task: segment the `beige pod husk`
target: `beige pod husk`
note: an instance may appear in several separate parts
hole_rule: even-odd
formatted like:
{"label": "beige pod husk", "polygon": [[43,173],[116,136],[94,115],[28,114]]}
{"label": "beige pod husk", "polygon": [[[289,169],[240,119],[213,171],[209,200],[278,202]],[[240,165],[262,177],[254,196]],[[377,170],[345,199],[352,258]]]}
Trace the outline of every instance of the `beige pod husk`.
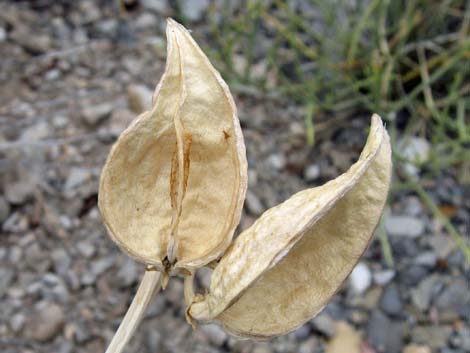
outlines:
{"label": "beige pod husk", "polygon": [[124,251],[137,260],[168,272],[178,272],[184,269],[191,271],[221,256],[230,243],[240,218],[247,185],[247,166],[244,142],[234,102],[226,84],[184,27],[169,18],[167,25],[167,59],[166,68],[154,95],[152,109],[140,115],[121,135],[111,150],[101,175],[99,195],[99,207],[110,236]]}
{"label": "beige pod husk", "polygon": [[217,320],[226,330],[237,336],[262,339],[284,334],[295,329],[318,313],[343,283],[368,245],[381,216],[389,188],[391,172],[391,152],[389,138],[379,117],[374,114],[368,139],[359,159],[347,172],[322,186],[299,192],[283,203],[266,211],[254,224],[237,238],[224,255],[212,274],[209,294],[201,300],[194,302],[188,310],[189,319],[203,321]]}

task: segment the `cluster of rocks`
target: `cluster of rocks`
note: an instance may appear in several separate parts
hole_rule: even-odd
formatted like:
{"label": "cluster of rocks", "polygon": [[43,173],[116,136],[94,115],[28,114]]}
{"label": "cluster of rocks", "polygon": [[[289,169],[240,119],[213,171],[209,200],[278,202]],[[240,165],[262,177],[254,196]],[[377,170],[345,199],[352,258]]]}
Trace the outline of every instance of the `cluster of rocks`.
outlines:
{"label": "cluster of rocks", "polygon": [[[0,191],[0,351],[5,353],[22,352],[103,352],[127,309],[144,267],[125,257],[107,237],[96,205],[100,170],[114,140],[137,115],[150,106],[154,87],[164,69],[165,47],[165,17],[177,13],[168,1],[140,0],[136,9],[119,10],[112,1],[55,2],[44,1],[5,3],[0,14]],[[153,302],[142,325],[129,347],[128,352],[325,352],[339,352],[347,345],[350,352],[462,353],[470,351],[470,271],[463,254],[441,224],[414,194],[404,191],[393,194],[381,229],[388,237],[394,261],[393,268],[388,265],[377,237],[343,289],[321,314],[294,332],[265,343],[235,340],[216,325],[203,326],[195,332],[185,322],[182,281],[177,279]],[[364,142],[367,119],[357,119],[334,129],[325,120],[325,130],[318,132],[317,143],[313,149],[307,145],[303,125],[304,110],[279,98],[254,94],[250,90],[236,89],[235,95],[246,142],[249,165],[249,188],[240,230],[246,228],[264,211],[304,188],[319,185],[345,171],[358,155]],[[468,231],[470,212],[465,206],[465,187],[458,184],[452,170],[448,170],[432,185],[426,185],[432,198],[463,235]],[[209,1],[177,1],[180,13],[193,24],[198,40],[203,41],[206,28],[202,20],[211,5]],[[404,142],[401,148],[411,158],[425,158],[429,148],[427,140]],[[210,282],[210,270],[203,270],[198,276],[200,285],[207,288]],[[420,174],[414,163],[407,168],[416,175]]]}

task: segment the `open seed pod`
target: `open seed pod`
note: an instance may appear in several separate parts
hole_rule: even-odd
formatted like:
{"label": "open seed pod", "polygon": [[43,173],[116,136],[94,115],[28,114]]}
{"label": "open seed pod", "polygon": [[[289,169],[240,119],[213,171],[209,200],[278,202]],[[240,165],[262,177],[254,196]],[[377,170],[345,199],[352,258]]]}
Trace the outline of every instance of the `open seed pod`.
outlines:
{"label": "open seed pod", "polygon": [[247,185],[247,168],[244,143],[233,100],[226,84],[184,27],[170,19],[167,28],[167,62],[165,71],[154,95],[152,109],[142,114],[122,133],[109,155],[101,175],[99,198],[99,207],[111,238],[126,252],[135,259],[168,272],[177,272],[182,269],[192,270],[221,256],[231,242],[232,236],[240,218]]}
{"label": "open seed pod", "polygon": [[391,171],[391,154],[389,138],[379,117],[374,114],[367,143],[358,161],[345,173],[322,186],[299,192],[283,203],[266,211],[253,225],[238,237],[224,255],[212,274],[209,294],[201,300],[194,302],[188,310],[189,318],[202,321],[217,320],[233,335],[254,338],[267,338],[287,333],[301,325],[319,312],[342,284],[364,252],[379,221],[388,193]]}

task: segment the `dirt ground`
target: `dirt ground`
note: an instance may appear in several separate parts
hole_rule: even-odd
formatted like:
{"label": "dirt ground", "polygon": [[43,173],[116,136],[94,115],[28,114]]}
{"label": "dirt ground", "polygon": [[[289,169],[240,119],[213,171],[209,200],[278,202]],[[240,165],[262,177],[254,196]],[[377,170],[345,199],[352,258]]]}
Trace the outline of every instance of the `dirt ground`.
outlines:
{"label": "dirt ground", "polygon": [[[145,1],[127,14],[119,13],[113,2],[74,1],[2,2],[0,17],[0,350],[4,353],[49,352],[103,352],[125,313],[145,267],[127,258],[107,236],[96,204],[100,171],[111,146],[119,134],[143,108],[148,108],[152,92],[163,71],[166,53],[165,18],[175,13],[167,1]],[[405,191],[395,191],[386,212],[384,227],[389,239],[395,262],[393,267],[387,266],[377,237],[344,287],[321,314],[294,332],[267,342],[238,341],[213,324],[194,331],[185,321],[181,280],[175,278],[153,304],[126,352],[301,352],[347,352],[337,347],[346,346],[349,352],[470,353],[470,271],[463,254],[439,221],[435,219],[416,195]],[[369,117],[360,116],[343,124],[318,122],[317,143],[313,149],[306,144],[302,109],[280,98],[237,89],[234,93],[246,143],[249,168],[249,189],[240,229],[246,228],[265,210],[277,204],[299,190],[321,184],[345,171],[358,156],[365,141]],[[446,205],[452,221],[462,234],[468,232],[470,213],[464,190],[450,170],[442,173],[430,187],[436,204]],[[203,7],[187,9],[194,37],[204,46],[208,46]],[[209,270],[197,274],[200,285],[207,287],[210,280]]]}

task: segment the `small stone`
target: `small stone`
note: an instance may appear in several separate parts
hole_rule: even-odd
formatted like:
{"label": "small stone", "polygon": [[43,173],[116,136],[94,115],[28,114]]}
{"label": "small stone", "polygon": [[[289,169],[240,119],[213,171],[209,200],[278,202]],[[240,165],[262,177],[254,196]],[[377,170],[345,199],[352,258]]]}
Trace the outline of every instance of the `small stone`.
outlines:
{"label": "small stone", "polygon": [[89,169],[84,168],[80,167],[73,167],[70,171],[67,179],[65,183],[64,188],[66,190],[71,190],[83,184],[91,178],[91,174]]}
{"label": "small stone", "polygon": [[302,326],[298,328],[292,333],[291,333],[295,338],[298,341],[302,341],[309,337],[310,333],[310,327],[307,325],[302,325]]}
{"label": "small stone", "polygon": [[[252,349],[252,353],[272,353],[272,349],[270,348],[268,344],[264,343],[257,343],[253,350]],[[242,349],[241,352],[242,352],[246,351]],[[237,342],[238,343],[242,341]],[[237,351],[239,351],[238,349]]]}
{"label": "small stone", "polygon": [[0,196],[0,224],[4,222],[3,221],[7,219],[10,213],[10,206],[6,200],[5,199],[5,198]]}
{"label": "small stone", "polygon": [[439,311],[440,315],[442,319],[450,320],[454,320],[459,317],[459,313],[465,305],[470,305],[470,287],[469,282],[459,278],[454,280],[453,280],[451,284],[443,290],[441,294],[437,298],[435,303]]}
{"label": "small stone", "polygon": [[116,137],[120,135],[130,124],[136,116],[136,114],[127,109],[115,109],[112,114],[109,123],[109,133]]}
{"label": "small stone", "polygon": [[326,349],[326,353],[342,353],[346,352],[353,353],[361,353],[361,345],[362,339],[361,334],[357,331],[351,326],[345,322],[337,322],[336,329],[337,333],[333,339],[329,342]]}
{"label": "small stone", "polygon": [[96,24],[96,28],[101,32],[108,35],[112,36],[115,35],[115,34],[118,29],[118,22],[117,20],[112,18],[108,18],[103,20]]}
{"label": "small stone", "polygon": [[434,294],[436,292],[436,288],[440,280],[438,276],[434,275],[426,278],[419,283],[417,287],[411,290],[411,301],[417,309],[421,311],[421,312],[425,312],[429,307]]}
{"label": "small stone", "polygon": [[461,340],[461,345],[460,345],[463,350],[467,352],[470,352],[470,328],[467,328],[463,327],[458,330],[458,334]]}
{"label": "small stone", "polygon": [[152,105],[152,100],[153,92],[145,86],[140,84],[132,84],[127,87],[127,96],[129,108],[135,113],[139,114],[150,109]]}
{"label": "small stone", "polygon": [[407,267],[405,271],[404,272],[400,274],[401,280],[404,284],[409,285],[415,285],[423,280],[428,274],[429,270],[425,267],[416,265],[412,265],[412,266]]}
{"label": "small stone", "polygon": [[310,338],[300,344],[299,348],[298,353],[314,353],[316,350],[318,346],[318,342],[317,338],[313,337]]}
{"label": "small stone", "polygon": [[392,284],[387,287],[384,292],[380,301],[380,306],[383,311],[387,314],[393,316],[399,315],[402,311],[403,305],[402,301],[400,297],[400,294],[396,285]]}
{"label": "small stone", "polygon": [[160,14],[164,14],[168,11],[168,7],[167,0],[141,0],[141,4],[143,8]]}
{"label": "small stone", "polygon": [[258,175],[256,169],[249,168],[248,171],[248,186],[249,188],[253,188],[257,185],[258,181]]}
{"label": "small stone", "polygon": [[62,307],[56,304],[45,302],[40,302],[27,324],[26,333],[27,337],[40,342],[45,342],[53,338],[61,332],[65,322],[65,316]]}
{"label": "small stone", "polygon": [[163,313],[166,307],[165,298],[164,296],[157,296],[157,298],[151,302],[145,316],[147,318],[158,316]]}
{"label": "small stone", "polygon": [[96,125],[105,120],[110,116],[113,110],[113,103],[90,104],[82,109],[82,116],[84,120],[88,125],[92,126]]}
{"label": "small stone", "polygon": [[36,186],[32,181],[26,180],[21,180],[16,182],[15,182],[5,186],[5,197],[10,204],[16,205],[23,204],[33,198]]}
{"label": "small stone", "polygon": [[329,338],[333,337],[336,333],[336,324],[334,320],[326,313],[322,313],[314,317],[310,322],[310,324],[314,330]]}
{"label": "small stone", "polygon": [[25,317],[23,313],[18,313],[14,315],[13,315],[10,320],[10,326],[13,332],[18,333],[23,327],[26,320],[25,321]]}
{"label": "small stone", "polygon": [[411,216],[418,216],[422,214],[423,212],[423,208],[421,200],[416,196],[411,196],[409,197],[408,197],[405,204],[404,213]]}
{"label": "small stone", "polygon": [[96,247],[90,241],[84,240],[79,242],[78,242],[76,246],[81,255],[82,255],[87,258],[91,258],[95,253],[96,251]]}
{"label": "small stone", "polygon": [[129,258],[126,258],[125,262],[120,268],[117,273],[118,286],[122,288],[128,287],[137,282],[139,274],[139,269],[135,261]]}
{"label": "small stone", "polygon": [[417,137],[412,137],[410,138],[403,139],[397,143],[397,149],[399,154],[408,161],[403,165],[408,174],[415,176],[419,175],[419,166],[429,160],[430,146],[429,142],[425,139]]}
{"label": "small stone", "polygon": [[100,259],[92,262],[91,268],[91,272],[96,276],[100,275],[112,267],[114,264],[115,259],[114,256],[110,255],[110,256],[103,258]]}
{"label": "small stone", "polygon": [[272,155],[268,156],[267,161],[268,165],[275,169],[276,170],[281,170],[285,167],[286,163],[286,159],[284,155],[277,153],[275,154],[270,154]]}
{"label": "small stone", "polygon": [[371,284],[372,278],[371,272],[368,267],[365,263],[360,262],[356,266],[352,272],[349,278],[349,283],[352,289],[356,294],[360,294],[365,292],[369,288]]}
{"label": "small stone", "polygon": [[259,216],[264,210],[264,208],[260,200],[257,196],[256,194],[249,190],[248,190],[246,195],[245,204],[247,209],[252,215]]}
{"label": "small stone", "polygon": [[42,120],[32,125],[27,127],[21,134],[19,139],[22,141],[30,142],[34,141],[38,141],[48,137],[50,129],[49,125],[46,121]]}
{"label": "small stone", "polygon": [[60,275],[65,275],[68,270],[69,269],[72,262],[72,260],[70,256],[65,250],[61,248],[57,248],[52,251],[51,256],[54,268],[54,272]]}
{"label": "small stone", "polygon": [[436,254],[432,251],[421,252],[415,259],[414,262],[417,265],[421,265],[427,267],[433,268],[438,260],[438,258]]}
{"label": "small stone", "polygon": [[414,163],[421,163],[426,162],[429,158],[430,148],[430,144],[426,139],[418,137],[407,138],[402,140],[398,142],[397,147],[402,156],[408,160]]}
{"label": "small stone", "polygon": [[203,333],[212,344],[219,347],[223,345],[227,339],[228,337],[224,330],[219,326],[215,324],[207,324],[209,325],[204,325],[200,328]]}
{"label": "small stone", "polygon": [[157,19],[154,14],[146,12],[142,14],[134,21],[136,28],[141,29],[156,27]]}
{"label": "small stone", "polygon": [[4,267],[0,267],[0,299],[6,293],[14,279],[15,273],[12,269]]}
{"label": "small stone", "polygon": [[197,270],[196,276],[203,289],[209,289],[210,287],[211,276],[213,271],[211,268],[207,267],[203,267]]}
{"label": "small stone", "polygon": [[0,27],[0,43],[2,43],[6,40],[7,36],[7,33],[4,27]]}
{"label": "small stone", "polygon": [[431,349],[427,346],[419,345],[412,344],[405,347],[403,353],[432,353]]}
{"label": "small stone", "polygon": [[392,322],[382,313],[376,310],[372,312],[367,328],[367,335],[368,341],[378,352],[397,353],[401,353],[403,341],[402,339],[403,329],[401,324]]}
{"label": "small stone", "polygon": [[189,21],[193,22],[201,20],[210,3],[210,0],[189,1],[185,0],[178,0],[178,4],[183,16]]}
{"label": "small stone", "polygon": [[162,336],[161,335],[158,331],[154,330],[148,330],[146,335],[145,337],[146,345],[148,349],[149,352],[157,352],[161,351]]}
{"label": "small stone", "polygon": [[444,326],[420,326],[414,327],[411,333],[412,341],[419,344],[424,344],[428,346],[432,349],[438,349],[447,346],[447,342],[449,338],[452,333],[452,328],[448,326]]}
{"label": "small stone", "polygon": [[319,165],[313,164],[306,167],[304,171],[304,177],[306,181],[313,181],[317,179],[320,175],[320,169]]}
{"label": "small stone", "polygon": [[390,270],[386,270],[375,272],[373,275],[373,279],[375,284],[383,286],[387,284],[394,278],[396,274],[394,270],[388,269]]}
{"label": "small stone", "polygon": [[387,232],[390,236],[405,237],[415,238],[423,234],[425,227],[424,222],[420,219],[415,217],[404,215],[388,215],[385,220],[385,228]]}
{"label": "small stone", "polygon": [[52,42],[50,37],[40,34],[36,33],[32,34],[33,33],[23,30],[14,30],[10,35],[10,37],[27,51],[34,55],[42,54],[47,52],[51,47]]}

